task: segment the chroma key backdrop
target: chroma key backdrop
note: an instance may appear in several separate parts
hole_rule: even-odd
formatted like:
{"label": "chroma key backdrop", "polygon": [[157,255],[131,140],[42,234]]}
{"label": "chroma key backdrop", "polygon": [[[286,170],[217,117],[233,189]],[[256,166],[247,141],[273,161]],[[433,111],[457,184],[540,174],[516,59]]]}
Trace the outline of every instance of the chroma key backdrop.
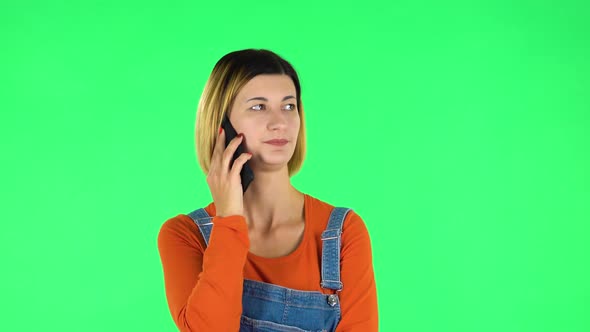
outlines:
{"label": "chroma key backdrop", "polygon": [[177,331],[167,303],[156,237],[165,220],[210,204],[212,198],[203,173],[197,163],[194,136],[197,105],[205,83],[216,61],[227,52],[249,48],[270,49],[291,62],[300,75],[307,133],[307,156],[300,171],[290,179],[297,189],[334,205],[352,208],[362,218],[370,234],[378,299],[380,331],[443,332],[590,332],[590,6],[587,1],[454,1],[203,1],[32,1],[3,1],[0,5],[0,178],[1,208],[0,252],[2,256],[0,331]]}

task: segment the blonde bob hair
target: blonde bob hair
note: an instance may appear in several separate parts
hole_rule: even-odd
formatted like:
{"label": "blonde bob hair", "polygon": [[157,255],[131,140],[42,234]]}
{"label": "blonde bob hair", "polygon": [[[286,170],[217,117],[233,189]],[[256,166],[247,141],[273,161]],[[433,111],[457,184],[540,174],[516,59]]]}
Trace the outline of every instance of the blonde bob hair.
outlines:
{"label": "blonde bob hair", "polygon": [[248,81],[260,74],[282,74],[290,76],[296,89],[297,108],[300,119],[300,127],[294,153],[288,164],[288,172],[290,177],[298,172],[302,165],[305,156],[306,148],[305,126],[300,84],[298,76],[292,65],[274,52],[264,49],[245,49],[226,54],[216,63],[205,85],[198,104],[195,131],[195,141],[199,165],[207,176],[216,140],[224,115],[231,110],[237,94]]}

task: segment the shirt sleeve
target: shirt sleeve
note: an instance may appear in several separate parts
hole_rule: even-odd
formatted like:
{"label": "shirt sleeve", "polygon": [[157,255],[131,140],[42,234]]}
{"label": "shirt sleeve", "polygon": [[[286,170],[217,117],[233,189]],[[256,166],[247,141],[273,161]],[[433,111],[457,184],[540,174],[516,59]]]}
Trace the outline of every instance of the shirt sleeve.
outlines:
{"label": "shirt sleeve", "polygon": [[376,288],[372,259],[372,252],[369,234],[365,224],[359,215],[352,210],[344,223],[342,234],[341,263],[341,280],[343,284],[343,288],[339,295],[342,314],[341,320],[337,327],[336,332],[378,332],[378,312]]}
{"label": "shirt sleeve", "polygon": [[179,215],[168,220],[162,225],[157,238],[159,252],[163,270],[166,298],[174,322],[180,331],[238,331],[242,309],[243,271],[250,244],[245,218],[240,215],[221,217],[215,216],[212,220],[213,225],[208,246],[206,247],[195,223],[187,215]]}

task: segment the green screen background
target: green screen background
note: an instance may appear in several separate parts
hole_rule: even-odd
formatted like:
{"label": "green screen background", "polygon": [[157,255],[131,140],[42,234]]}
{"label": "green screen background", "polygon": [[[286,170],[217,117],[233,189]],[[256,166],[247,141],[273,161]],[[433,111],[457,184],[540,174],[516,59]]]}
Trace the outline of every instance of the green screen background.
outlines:
{"label": "green screen background", "polygon": [[301,172],[291,179],[296,188],[331,204],[353,208],[364,219],[371,236],[378,293],[380,331],[590,331],[590,183],[589,178],[590,154],[590,6],[584,1],[441,1],[363,2],[261,1],[249,4],[238,1],[209,2],[185,1],[62,1],[51,3],[33,1],[0,5],[2,47],[0,73],[1,218],[0,247],[2,257],[0,331],[176,331],[166,303],[156,237],[164,220],[206,205],[212,200],[194,150],[194,123],[199,95],[217,59],[231,51],[250,47],[271,49],[289,60],[300,73],[308,134],[308,155]]}

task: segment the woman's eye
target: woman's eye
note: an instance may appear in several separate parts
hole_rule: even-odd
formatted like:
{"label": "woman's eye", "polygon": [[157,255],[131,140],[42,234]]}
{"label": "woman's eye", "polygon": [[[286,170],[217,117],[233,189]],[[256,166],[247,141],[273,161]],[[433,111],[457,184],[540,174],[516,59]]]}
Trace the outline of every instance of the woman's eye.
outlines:
{"label": "woman's eye", "polygon": [[[253,106],[249,109],[256,110],[261,110],[266,106],[262,104],[258,104]],[[296,105],[294,104],[290,104],[286,105],[291,107],[287,110],[294,110],[296,109]]]}

